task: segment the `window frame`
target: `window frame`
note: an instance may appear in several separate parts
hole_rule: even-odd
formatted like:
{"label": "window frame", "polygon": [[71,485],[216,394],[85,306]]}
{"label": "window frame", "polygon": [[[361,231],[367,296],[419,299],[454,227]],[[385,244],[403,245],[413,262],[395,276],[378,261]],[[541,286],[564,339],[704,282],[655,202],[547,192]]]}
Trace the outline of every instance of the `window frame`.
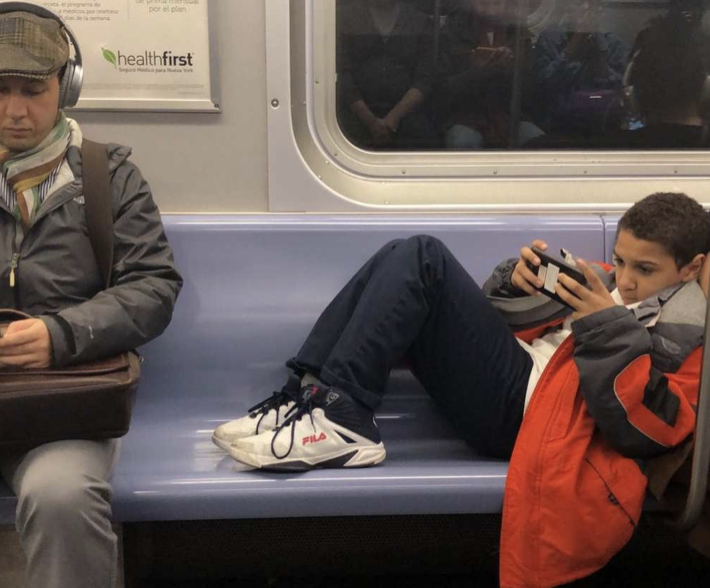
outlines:
{"label": "window frame", "polygon": [[[336,58],[335,0],[267,0],[267,64],[269,111],[269,197],[271,211],[403,210],[552,211],[621,211],[637,199],[657,190],[683,190],[701,199],[710,178],[710,151],[587,151],[377,152],[363,150],[350,143],[340,130],[336,118],[335,62]],[[297,176],[310,184],[308,193],[293,194]],[[305,166],[298,175],[294,166]]]}

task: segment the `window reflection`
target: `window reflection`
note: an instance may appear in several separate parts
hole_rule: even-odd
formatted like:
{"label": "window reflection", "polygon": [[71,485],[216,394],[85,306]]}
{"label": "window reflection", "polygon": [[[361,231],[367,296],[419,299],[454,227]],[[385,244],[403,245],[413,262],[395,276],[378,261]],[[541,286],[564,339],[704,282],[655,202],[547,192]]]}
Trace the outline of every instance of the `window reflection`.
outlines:
{"label": "window reflection", "polygon": [[708,0],[393,0],[337,0],[337,116],[344,135],[357,146],[374,151],[419,150],[478,151],[512,149],[693,149],[707,146],[704,125],[708,51],[704,26]]}
{"label": "window reflection", "polygon": [[434,148],[437,134],[429,106],[434,84],[435,62],[433,21],[411,3],[394,0],[360,0],[356,2],[341,2],[338,12],[338,78],[339,122],[344,132],[353,143],[366,148],[407,149]]}
{"label": "window reflection", "polygon": [[535,50],[535,61],[538,85],[539,114],[542,125],[550,132],[591,136],[597,133],[621,128],[623,123],[622,83],[628,63],[629,49],[616,33],[602,30],[600,25],[604,14],[604,3],[600,0],[588,0],[583,2],[572,2],[563,10],[559,23],[542,31],[537,40]]}
{"label": "window reflection", "polygon": [[[462,150],[493,148],[522,145],[544,134],[542,129],[534,123],[530,102],[533,92],[535,78],[532,33],[524,26],[518,26],[516,15],[517,3],[510,0],[467,0],[449,14],[441,33],[442,90],[447,99],[446,117],[444,121],[444,140],[446,148]],[[516,92],[523,97],[520,112],[516,112],[511,108]]]}
{"label": "window reflection", "polygon": [[597,143],[607,147],[654,148],[687,149],[707,147],[706,100],[708,44],[701,25],[705,2],[691,1],[674,2],[668,14],[652,20],[649,25],[638,33],[631,55],[631,62],[626,73],[626,89],[631,116],[625,130],[603,136]]}

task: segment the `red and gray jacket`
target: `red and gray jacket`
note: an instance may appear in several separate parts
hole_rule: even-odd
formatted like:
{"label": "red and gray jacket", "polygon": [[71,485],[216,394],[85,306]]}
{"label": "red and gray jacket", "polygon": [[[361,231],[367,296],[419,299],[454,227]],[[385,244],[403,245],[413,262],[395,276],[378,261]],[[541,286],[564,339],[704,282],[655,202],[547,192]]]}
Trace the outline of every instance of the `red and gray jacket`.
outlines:
{"label": "red and gray jacket", "polygon": [[[500,580],[502,588],[544,588],[567,583],[597,571],[628,542],[640,517],[646,486],[644,463],[685,441],[694,431],[701,362],[706,299],[697,282],[687,282],[659,292],[632,310],[621,306],[594,313],[572,323],[573,333],[557,350],[541,376],[523,421],[510,464],[504,500],[501,545]],[[571,311],[545,297],[528,297],[509,283],[516,259],[498,267],[483,289],[520,338],[529,342],[561,323]],[[614,271],[597,267],[610,291],[615,288]]]}

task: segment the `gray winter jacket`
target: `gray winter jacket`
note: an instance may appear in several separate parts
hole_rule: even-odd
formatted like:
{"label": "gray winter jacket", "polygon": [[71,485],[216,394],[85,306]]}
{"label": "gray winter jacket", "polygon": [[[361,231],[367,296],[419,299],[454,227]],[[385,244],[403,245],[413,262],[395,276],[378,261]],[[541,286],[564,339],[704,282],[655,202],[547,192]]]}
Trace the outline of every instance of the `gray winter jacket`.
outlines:
{"label": "gray winter jacket", "polygon": [[[41,318],[47,325],[52,341],[55,366],[63,366],[108,356],[140,346],[161,334],[169,323],[183,281],[174,266],[173,256],[163,230],[159,212],[152,198],[150,188],[135,165],[128,161],[130,148],[109,144],[109,167],[114,223],[114,262],[111,287],[105,291],[88,234],[84,212],[81,151],[76,147],[69,147],[67,161],[76,179],[50,196],[43,204],[27,234],[0,198],[0,308],[14,308]],[[10,273],[14,273],[15,285],[11,287]]]}

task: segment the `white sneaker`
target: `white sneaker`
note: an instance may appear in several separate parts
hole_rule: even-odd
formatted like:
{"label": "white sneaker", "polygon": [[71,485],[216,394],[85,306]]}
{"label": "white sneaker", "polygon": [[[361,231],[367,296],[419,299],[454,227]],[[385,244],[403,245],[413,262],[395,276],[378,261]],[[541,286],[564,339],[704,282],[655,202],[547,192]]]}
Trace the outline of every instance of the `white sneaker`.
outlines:
{"label": "white sneaker", "polygon": [[291,376],[288,382],[280,392],[273,392],[272,396],[251,408],[246,416],[225,423],[216,428],[212,437],[213,442],[223,450],[228,451],[232,443],[239,439],[256,435],[262,432],[272,430],[285,420],[285,415],[295,404],[293,398],[300,388],[300,379],[296,376]]}
{"label": "white sneaker", "polygon": [[349,395],[340,389],[307,385],[301,392],[301,397],[284,422],[275,429],[250,437],[236,440],[228,449],[230,455],[236,460],[256,468],[285,471],[303,471],[318,468],[364,467],[378,464],[385,459],[386,453],[372,412],[352,399]]}

